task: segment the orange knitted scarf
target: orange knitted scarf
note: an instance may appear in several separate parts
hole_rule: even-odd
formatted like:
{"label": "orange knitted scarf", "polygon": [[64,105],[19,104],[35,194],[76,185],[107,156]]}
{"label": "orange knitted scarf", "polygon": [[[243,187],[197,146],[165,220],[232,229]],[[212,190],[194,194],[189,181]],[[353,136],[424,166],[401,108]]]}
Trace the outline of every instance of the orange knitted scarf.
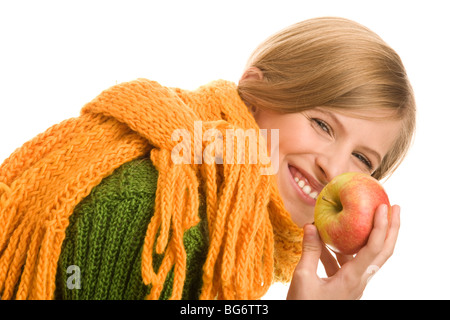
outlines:
{"label": "orange knitted scarf", "polygon": [[[53,299],[58,260],[70,216],[75,207],[103,179],[124,163],[148,154],[159,173],[155,203],[154,214],[148,226],[142,256],[142,276],[144,283],[153,285],[148,299],[158,299],[168,272],[174,267],[172,299],[180,299],[186,272],[186,253],[183,244],[183,232],[198,223],[199,191],[203,191],[206,197],[209,238],[209,249],[203,271],[201,299],[259,299],[274,281],[290,281],[293,270],[301,255],[302,230],[293,223],[281,200],[274,175],[261,175],[261,163],[252,164],[248,160],[243,164],[194,164],[176,164],[171,159],[171,152],[178,142],[171,139],[174,130],[183,128],[194,135],[194,121],[202,121],[203,130],[214,128],[225,134],[225,129],[250,128],[258,130],[257,124],[238,94],[235,84],[220,80],[191,91],[165,87],[149,80],[141,79],[113,86],[84,106],[79,117],[66,120],[49,128],[16,150],[0,167],[0,298],[5,299]],[[154,271],[152,260],[154,250],[165,255],[160,268]]]}

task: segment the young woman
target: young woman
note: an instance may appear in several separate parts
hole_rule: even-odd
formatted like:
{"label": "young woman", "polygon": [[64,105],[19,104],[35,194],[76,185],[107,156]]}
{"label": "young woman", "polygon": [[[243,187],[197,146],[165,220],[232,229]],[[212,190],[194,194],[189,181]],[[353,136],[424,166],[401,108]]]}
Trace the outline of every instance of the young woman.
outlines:
{"label": "young woman", "polygon": [[[355,257],[337,255],[337,261],[324,247],[312,222],[315,199],[327,182],[340,173],[351,171],[366,172],[379,180],[391,174],[401,162],[411,142],[415,125],[415,104],[412,90],[402,63],[397,54],[373,32],[355,22],[338,18],[318,18],[292,25],[269,38],[255,50],[238,85],[223,80],[212,82],[193,91],[165,87],[155,82],[141,79],[112,87],[84,106],[80,116],[57,124],[16,150],[0,167],[0,292],[2,299],[255,299],[263,296],[273,281],[291,281],[288,299],[355,299],[361,296],[368,280],[386,261],[393,252],[399,228],[400,206],[392,207],[392,222],[388,228],[385,206],[378,207],[370,239]],[[255,149],[234,142],[232,133],[267,130],[266,139],[258,139]],[[251,150],[269,150],[273,174],[262,174],[268,163],[253,160]],[[320,259],[330,277],[321,280],[315,273]]]}

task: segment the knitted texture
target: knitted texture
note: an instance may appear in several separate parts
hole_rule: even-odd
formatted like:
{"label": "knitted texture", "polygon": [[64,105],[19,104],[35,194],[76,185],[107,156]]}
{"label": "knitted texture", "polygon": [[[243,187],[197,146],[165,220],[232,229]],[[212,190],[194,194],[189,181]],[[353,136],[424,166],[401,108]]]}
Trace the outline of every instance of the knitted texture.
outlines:
{"label": "knitted texture", "polygon": [[[236,159],[242,152],[235,143],[231,151],[232,163],[217,164],[207,158],[200,164],[195,163],[195,144],[191,141],[190,164],[176,164],[171,159],[171,152],[178,143],[171,138],[176,129],[185,129],[194,137],[195,121],[202,121],[202,130],[215,129],[221,132],[226,146],[226,129],[259,129],[253,117],[239,96],[235,83],[219,80],[192,91],[165,87],[144,78],[114,86],[103,92],[83,108],[79,117],[70,119],[55,125],[17,149],[0,167],[0,294],[3,299],[54,299],[57,266],[69,219],[77,205],[90,194],[91,190],[123,164],[139,157],[149,156],[158,173],[154,212],[146,231],[142,253],[141,271],[144,284],[152,286],[147,298],[156,299],[160,297],[167,276],[173,268],[172,299],[181,299],[186,275],[186,249],[183,242],[183,233],[199,223],[199,190],[205,194],[209,244],[203,271],[200,299],[252,299],[262,297],[274,280],[289,281],[301,254],[302,230],[295,225],[284,207],[276,185],[275,175],[261,175],[263,164],[250,162],[247,153],[243,165]],[[153,250],[163,257],[158,270],[153,269]],[[202,141],[201,150],[206,148],[208,141]],[[223,158],[227,159],[229,150],[224,149]]]}
{"label": "knitted texture", "polygon": [[[141,275],[141,254],[147,227],[153,212],[158,174],[156,169],[148,158],[132,160],[116,169],[112,175],[104,179],[75,209],[70,218],[58,265],[57,285],[55,299],[125,299],[129,300],[145,298],[152,287],[144,285]],[[206,220],[202,219],[200,223],[186,231],[184,235],[184,244],[187,256],[187,272],[183,290],[182,299],[197,299],[200,293],[201,283],[201,269],[207,254],[207,237]],[[77,266],[80,273],[80,288],[69,287],[67,283],[69,275],[67,271],[70,266]],[[164,288],[159,298],[166,299],[172,294],[173,270],[170,271],[164,284]],[[158,269],[162,261],[162,255],[154,255],[154,269]],[[203,198],[200,193],[200,216],[205,217],[205,206]]]}

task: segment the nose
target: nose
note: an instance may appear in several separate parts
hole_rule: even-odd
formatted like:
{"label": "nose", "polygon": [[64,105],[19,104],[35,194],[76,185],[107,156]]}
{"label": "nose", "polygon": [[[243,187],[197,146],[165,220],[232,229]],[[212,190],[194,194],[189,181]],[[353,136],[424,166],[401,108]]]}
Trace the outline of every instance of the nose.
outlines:
{"label": "nose", "polygon": [[344,152],[330,150],[330,152],[320,154],[316,156],[315,164],[318,172],[318,177],[321,183],[325,184],[331,181],[335,177],[340,174],[350,171],[348,158]]}

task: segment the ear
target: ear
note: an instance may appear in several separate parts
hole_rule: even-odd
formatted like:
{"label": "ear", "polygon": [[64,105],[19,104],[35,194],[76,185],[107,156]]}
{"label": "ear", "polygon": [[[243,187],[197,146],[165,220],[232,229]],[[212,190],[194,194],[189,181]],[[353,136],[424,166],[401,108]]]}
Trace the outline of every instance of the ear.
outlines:
{"label": "ear", "polygon": [[240,81],[249,80],[263,80],[263,74],[261,70],[259,68],[255,67],[248,67],[244,72],[240,80]]}

